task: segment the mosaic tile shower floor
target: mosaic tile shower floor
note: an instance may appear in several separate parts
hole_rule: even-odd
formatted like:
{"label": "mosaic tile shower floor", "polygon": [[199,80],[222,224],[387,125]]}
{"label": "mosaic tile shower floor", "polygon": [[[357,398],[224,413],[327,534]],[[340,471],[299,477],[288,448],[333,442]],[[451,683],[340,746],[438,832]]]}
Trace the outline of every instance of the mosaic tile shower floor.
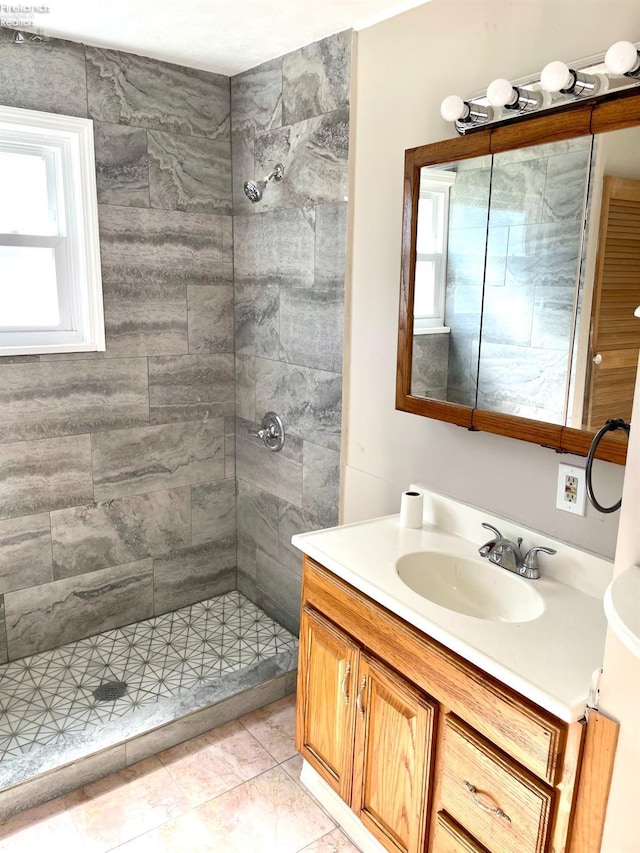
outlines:
{"label": "mosaic tile shower floor", "polygon": [[[298,640],[237,591],[223,595],[161,616],[113,630],[52,650],[27,657],[0,667],[0,762],[6,763],[56,745],[63,749],[94,732],[121,726],[139,711],[155,713],[154,705],[175,703],[180,697],[207,687],[227,673],[235,673],[284,652],[295,654]],[[126,684],[126,695],[112,701],[97,700],[94,694],[95,688],[113,682]]]}

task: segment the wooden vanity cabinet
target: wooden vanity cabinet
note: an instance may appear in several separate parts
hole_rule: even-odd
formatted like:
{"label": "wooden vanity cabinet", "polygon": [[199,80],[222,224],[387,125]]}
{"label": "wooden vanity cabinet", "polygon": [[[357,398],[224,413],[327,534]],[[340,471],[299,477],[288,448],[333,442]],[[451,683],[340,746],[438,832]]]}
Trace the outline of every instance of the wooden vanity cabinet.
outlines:
{"label": "wooden vanity cabinet", "polygon": [[[305,556],[304,560],[295,747],[386,849],[395,853],[594,853],[599,849],[617,725],[600,717],[609,739],[608,779],[602,771],[602,755],[591,757],[585,721],[566,724],[462,659]],[[598,765],[599,780],[594,784],[592,766]],[[597,812],[600,821],[588,817]]]}

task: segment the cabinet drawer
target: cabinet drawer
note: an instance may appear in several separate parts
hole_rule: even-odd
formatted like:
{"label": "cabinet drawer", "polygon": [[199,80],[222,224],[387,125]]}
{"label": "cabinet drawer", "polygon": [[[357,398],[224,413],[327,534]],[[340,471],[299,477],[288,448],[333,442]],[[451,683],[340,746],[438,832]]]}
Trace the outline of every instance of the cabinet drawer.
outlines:
{"label": "cabinet drawer", "polygon": [[498,750],[453,715],[448,715],[445,722],[441,769],[440,807],[463,826],[470,834],[493,853],[541,853],[545,850],[551,822],[554,792]]}
{"label": "cabinet drawer", "polygon": [[487,849],[478,843],[444,812],[439,812],[437,816],[433,840],[433,853],[488,853]]}

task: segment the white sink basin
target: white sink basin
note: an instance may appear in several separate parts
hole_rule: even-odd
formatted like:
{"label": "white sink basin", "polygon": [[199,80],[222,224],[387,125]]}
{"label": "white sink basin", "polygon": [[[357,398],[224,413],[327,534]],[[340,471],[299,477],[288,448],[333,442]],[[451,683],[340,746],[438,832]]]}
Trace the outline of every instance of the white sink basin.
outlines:
{"label": "white sink basin", "polygon": [[604,598],[604,608],[610,627],[620,640],[636,657],[640,658],[640,567],[634,565],[617,576],[607,588]]}
{"label": "white sink basin", "polygon": [[396,561],[396,569],[401,580],[419,595],[444,608],[473,617],[494,621],[517,623],[532,621],[542,615],[544,608],[543,599],[533,585],[535,581],[527,580],[485,561],[468,559],[445,553],[422,551],[405,555]]}

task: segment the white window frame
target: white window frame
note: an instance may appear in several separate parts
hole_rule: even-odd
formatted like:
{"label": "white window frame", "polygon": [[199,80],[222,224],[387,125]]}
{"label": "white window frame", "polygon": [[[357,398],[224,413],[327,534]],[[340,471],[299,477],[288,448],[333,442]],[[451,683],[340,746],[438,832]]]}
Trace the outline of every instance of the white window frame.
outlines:
{"label": "white window frame", "polygon": [[56,327],[38,328],[34,326],[19,328],[2,326],[2,307],[0,303],[0,356],[51,353],[105,351],[105,339],[93,133],[93,121],[86,119],[0,106],[0,150],[11,150],[23,153],[36,151],[46,158],[49,194],[56,194],[59,200],[58,209],[65,212],[58,235],[32,235],[0,233],[0,246],[32,246],[54,249],[60,310],[60,324]]}
{"label": "white window frame", "polygon": [[442,251],[435,253],[416,253],[416,265],[422,261],[432,261],[435,266],[435,295],[436,313],[432,315],[419,315],[414,313],[414,334],[423,334],[446,333],[450,331],[444,324],[448,237],[449,205],[450,189],[456,178],[456,172],[445,170],[423,169],[421,173],[419,198],[423,198],[428,195],[438,195],[441,199],[442,220],[440,224],[442,231]]}

